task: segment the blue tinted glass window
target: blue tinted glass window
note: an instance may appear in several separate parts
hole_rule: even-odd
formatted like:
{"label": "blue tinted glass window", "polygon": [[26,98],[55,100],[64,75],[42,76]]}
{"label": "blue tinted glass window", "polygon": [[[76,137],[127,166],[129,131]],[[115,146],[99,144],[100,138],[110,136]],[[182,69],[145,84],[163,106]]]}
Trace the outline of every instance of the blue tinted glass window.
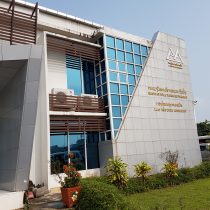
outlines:
{"label": "blue tinted glass window", "polygon": [[133,44],[134,49],[134,53],[139,54],[140,54],[140,45],[138,44]]}
{"label": "blue tinted glass window", "polygon": [[125,43],[125,50],[129,52],[132,52],[132,43],[127,41]]}
{"label": "blue tinted glass window", "polygon": [[130,53],[126,53],[126,62],[133,63],[133,55]]}
{"label": "blue tinted glass window", "polygon": [[103,73],[102,74],[102,84],[106,82],[106,72],[105,72]]}
{"label": "blue tinted glass window", "polygon": [[119,93],[119,88],[118,84],[112,83],[110,83],[110,89],[111,93]]}
{"label": "blue tinted glass window", "polygon": [[115,72],[111,72],[109,73],[110,75],[110,80],[113,81],[117,81],[117,73]]}
{"label": "blue tinted glass window", "polygon": [[129,86],[129,94],[132,95],[134,90],[135,86]]}
{"label": "blue tinted glass window", "polygon": [[107,48],[107,55],[109,59],[117,60],[116,59],[116,51],[113,49]]}
{"label": "blue tinted glass window", "polygon": [[116,70],[116,62],[114,61],[109,60],[109,68],[115,70]]}
{"label": "blue tinted glass window", "polygon": [[126,111],[127,107],[122,107],[122,114],[124,115]]}
{"label": "blue tinted glass window", "polygon": [[107,84],[105,84],[101,87],[103,87],[103,95],[106,95],[107,93]]}
{"label": "blue tinted glass window", "polygon": [[121,84],[120,86],[120,90],[121,94],[128,94],[128,86],[126,85]]}
{"label": "blue tinted glass window", "polygon": [[135,77],[132,75],[128,75],[128,78],[129,84],[135,85]]}
{"label": "blue tinted glass window", "polygon": [[126,105],[125,106],[127,105],[129,101],[129,97],[127,96],[121,96],[122,105]]}
{"label": "blue tinted glass window", "polygon": [[113,105],[112,109],[112,113],[113,117],[121,117],[121,110],[120,106],[116,106],[115,108]]}
{"label": "blue tinted glass window", "polygon": [[100,86],[101,85],[100,76],[97,76],[96,79],[97,86]]}
{"label": "blue tinted glass window", "polygon": [[138,75],[140,75],[142,71],[142,67],[140,66],[135,66],[137,76]]}
{"label": "blue tinted glass window", "polygon": [[116,95],[111,95],[111,99],[112,105],[120,105],[120,96]]}
{"label": "blue tinted glass window", "polygon": [[120,62],[118,62],[118,67],[119,71],[121,71],[125,72],[126,71],[125,68],[125,64]]}
{"label": "blue tinted glass window", "polygon": [[125,61],[125,53],[122,51],[117,51],[117,60],[121,61]]}
{"label": "blue tinted glass window", "polygon": [[76,95],[80,95],[82,92],[81,74],[80,70],[71,68],[67,68],[67,85],[68,89],[73,89],[75,94]]}
{"label": "blue tinted glass window", "polygon": [[147,56],[148,52],[147,51],[147,47],[142,45],[141,44],[141,49],[142,55],[143,55]]}
{"label": "blue tinted glass window", "polygon": [[120,126],[121,122],[121,118],[115,118],[113,119],[114,129],[118,129]]}
{"label": "blue tinted glass window", "polygon": [[108,47],[110,47],[114,48],[115,46],[114,42],[114,38],[110,36],[106,36],[106,43]]}
{"label": "blue tinted glass window", "polygon": [[126,74],[124,74],[120,73],[120,82],[125,83],[127,82],[126,76],[127,78]]}
{"label": "blue tinted glass window", "polygon": [[124,50],[124,44],[123,40],[119,39],[116,39],[116,47],[117,49]]}
{"label": "blue tinted glass window", "polygon": [[98,87],[97,89],[97,93],[99,97],[102,96],[101,87]]}
{"label": "blue tinted glass window", "polygon": [[142,56],[142,65],[144,65],[146,60],[146,57]]}
{"label": "blue tinted glass window", "polygon": [[135,64],[140,65],[141,65],[141,57],[138,55],[134,55],[135,63]]}
{"label": "blue tinted glass window", "polygon": [[134,74],[134,66],[130,64],[127,64],[127,69],[128,73],[133,74]]}
{"label": "blue tinted glass window", "polygon": [[118,131],[119,130],[115,130],[114,133],[115,137],[117,135]]}

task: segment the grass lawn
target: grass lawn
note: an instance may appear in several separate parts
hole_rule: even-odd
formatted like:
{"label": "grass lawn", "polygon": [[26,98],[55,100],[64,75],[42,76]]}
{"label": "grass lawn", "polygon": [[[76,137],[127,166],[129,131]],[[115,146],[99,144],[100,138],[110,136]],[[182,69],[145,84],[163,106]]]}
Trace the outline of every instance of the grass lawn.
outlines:
{"label": "grass lawn", "polygon": [[185,184],[169,188],[162,189],[158,190],[154,190],[149,192],[136,194],[132,195],[126,197],[127,201],[129,204],[129,210],[167,210],[171,209],[176,210],[183,210],[187,209],[194,210],[210,210],[210,178],[202,179]]}

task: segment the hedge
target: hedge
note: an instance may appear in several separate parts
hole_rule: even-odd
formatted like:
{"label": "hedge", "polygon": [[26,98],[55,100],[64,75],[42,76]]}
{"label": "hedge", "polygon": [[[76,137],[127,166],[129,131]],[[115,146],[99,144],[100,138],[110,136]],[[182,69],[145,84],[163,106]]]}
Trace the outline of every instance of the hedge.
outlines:
{"label": "hedge", "polygon": [[126,210],[126,204],[124,198],[124,197],[118,189],[113,185],[106,183],[106,180],[102,179],[86,179],[82,180],[82,188],[81,193],[79,197],[77,209],[84,210]]}
{"label": "hedge", "polygon": [[[82,179],[82,188],[78,203],[78,209],[83,210],[124,210],[127,208],[125,203],[124,196],[127,195],[144,192],[155,189],[159,189],[171,186],[171,184],[164,174],[158,174],[152,175],[144,182],[138,178],[131,178],[129,179],[127,188],[119,190],[117,187],[109,183],[106,177],[92,178]],[[177,177],[173,179],[173,185],[177,185],[189,182],[198,179],[210,177],[210,162],[205,162],[193,168],[182,168],[177,171],[178,175]]]}

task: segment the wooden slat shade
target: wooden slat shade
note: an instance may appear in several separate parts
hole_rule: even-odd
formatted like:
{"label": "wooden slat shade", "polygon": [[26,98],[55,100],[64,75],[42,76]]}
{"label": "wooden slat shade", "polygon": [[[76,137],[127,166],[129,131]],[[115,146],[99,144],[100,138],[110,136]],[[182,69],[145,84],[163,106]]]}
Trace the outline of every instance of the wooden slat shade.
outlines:
{"label": "wooden slat shade", "polygon": [[37,15],[38,5],[37,3],[32,14],[29,14],[21,12],[15,10],[15,2],[16,1],[12,0],[11,4],[8,10],[7,8],[0,7],[0,39],[7,41],[9,41],[11,45],[14,44],[36,44],[37,23]]}
{"label": "wooden slat shade", "polygon": [[51,133],[56,132],[75,132],[92,131],[96,131],[101,132],[106,131],[106,122],[105,117],[89,117],[65,116],[59,116],[51,115],[50,118],[50,131]]}
{"label": "wooden slat shade", "polygon": [[88,45],[67,40],[59,38],[58,38],[48,35],[47,38],[47,43],[48,49],[54,50],[55,51],[59,51],[72,56],[80,57],[92,60],[100,60],[100,51],[98,47]]}
{"label": "wooden slat shade", "polygon": [[86,112],[101,113],[105,113],[104,103],[103,99],[99,98],[95,98],[76,96],[71,96],[55,94],[49,94],[49,100],[50,110],[53,111],[67,111]]}

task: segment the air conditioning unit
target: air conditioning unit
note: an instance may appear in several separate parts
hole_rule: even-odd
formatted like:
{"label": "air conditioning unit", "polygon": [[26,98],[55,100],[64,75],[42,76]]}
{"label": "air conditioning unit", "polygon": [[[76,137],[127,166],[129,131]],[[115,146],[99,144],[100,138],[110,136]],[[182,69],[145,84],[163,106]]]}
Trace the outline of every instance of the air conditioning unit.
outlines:
{"label": "air conditioning unit", "polygon": [[74,95],[74,90],[72,89],[67,89],[57,88],[53,88],[51,92],[52,94],[56,94],[60,93],[58,94],[62,93],[66,95],[66,96],[70,96]]}
{"label": "air conditioning unit", "polygon": [[98,95],[90,94],[81,94],[81,97],[85,97],[94,98],[98,98]]}

